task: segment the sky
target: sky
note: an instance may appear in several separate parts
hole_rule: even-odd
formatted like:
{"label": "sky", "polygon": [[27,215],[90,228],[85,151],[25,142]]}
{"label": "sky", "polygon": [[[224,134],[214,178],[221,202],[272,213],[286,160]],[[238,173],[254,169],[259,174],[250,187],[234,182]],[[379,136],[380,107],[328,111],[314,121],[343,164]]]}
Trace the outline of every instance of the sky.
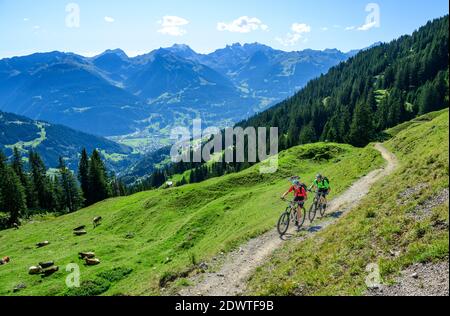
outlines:
{"label": "sky", "polygon": [[207,53],[234,43],[249,43],[258,42],[285,51],[334,48],[345,51],[367,47],[378,41],[387,42],[402,35],[411,33],[429,20],[448,14],[449,10],[447,0],[380,0],[376,1],[356,0],[201,0],[78,0],[71,1],[56,0],[0,0],[0,58],[25,55],[56,50],[76,53],[86,56],[93,56],[108,49],[122,48],[129,56],[139,55],[161,47],[167,47],[176,43],[188,45],[199,53]]}

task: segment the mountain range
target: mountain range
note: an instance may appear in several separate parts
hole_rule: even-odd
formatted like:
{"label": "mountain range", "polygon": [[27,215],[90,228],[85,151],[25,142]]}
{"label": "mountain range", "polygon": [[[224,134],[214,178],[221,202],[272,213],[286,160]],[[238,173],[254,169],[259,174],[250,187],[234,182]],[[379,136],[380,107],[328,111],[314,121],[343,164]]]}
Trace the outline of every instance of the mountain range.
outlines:
{"label": "mountain range", "polygon": [[258,43],[241,45],[234,44],[209,54],[199,54],[186,45],[177,45],[167,48],[161,48],[144,55],[130,58],[120,49],[106,51],[98,56],[86,57],[71,53],[55,52],[33,54],[28,56],[0,59],[0,110],[67,126],[91,134],[113,137],[112,139],[145,151],[158,148],[167,143],[171,127],[178,125],[187,126],[195,118],[201,118],[205,124],[223,127],[262,111],[291,95],[304,86],[309,80],[327,72],[329,68],[353,56],[356,52],[343,53],[335,49],[328,49],[323,51],[307,50],[296,52],[284,52]]}

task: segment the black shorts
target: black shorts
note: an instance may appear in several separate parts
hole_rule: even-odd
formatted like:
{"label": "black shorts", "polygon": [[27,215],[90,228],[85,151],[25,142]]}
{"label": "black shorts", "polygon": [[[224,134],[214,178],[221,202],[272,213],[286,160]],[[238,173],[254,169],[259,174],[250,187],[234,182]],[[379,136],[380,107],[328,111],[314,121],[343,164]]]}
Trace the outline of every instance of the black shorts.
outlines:
{"label": "black shorts", "polygon": [[303,205],[305,201],[305,197],[301,196],[296,196],[294,199],[294,201],[301,205]]}
{"label": "black shorts", "polygon": [[319,189],[318,192],[318,194],[324,196],[324,197],[328,195],[329,193],[329,189]]}

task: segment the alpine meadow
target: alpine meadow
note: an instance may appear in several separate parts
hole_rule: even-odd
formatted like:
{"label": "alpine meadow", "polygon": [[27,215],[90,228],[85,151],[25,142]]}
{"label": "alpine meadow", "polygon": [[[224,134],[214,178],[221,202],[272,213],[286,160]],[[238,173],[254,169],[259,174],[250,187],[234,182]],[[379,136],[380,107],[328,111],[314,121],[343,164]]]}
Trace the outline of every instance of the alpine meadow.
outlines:
{"label": "alpine meadow", "polygon": [[[253,0],[232,6],[222,1],[196,3],[177,0],[128,3],[121,1],[101,5],[81,0],[72,3],[44,0],[40,9],[0,1],[0,29],[15,27],[10,33],[0,31],[0,297],[103,296],[167,296],[169,301],[151,301],[166,311],[214,312],[218,303],[209,297],[219,297],[227,310],[278,312],[299,304],[298,296],[449,296],[449,27],[448,2],[439,0],[427,5],[420,0],[370,3],[354,0],[338,4],[328,0],[314,2],[287,0],[273,8],[274,3]],[[289,297],[283,305],[275,297]]]}

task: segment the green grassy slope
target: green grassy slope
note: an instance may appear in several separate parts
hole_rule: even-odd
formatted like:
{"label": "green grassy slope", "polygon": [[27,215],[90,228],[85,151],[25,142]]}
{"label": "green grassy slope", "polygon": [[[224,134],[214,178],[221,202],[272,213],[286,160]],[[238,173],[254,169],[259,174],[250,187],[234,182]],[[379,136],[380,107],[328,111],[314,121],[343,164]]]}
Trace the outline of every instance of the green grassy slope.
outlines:
{"label": "green grassy slope", "polygon": [[[140,295],[150,295],[161,294],[160,281],[190,270],[195,263],[210,259],[222,251],[228,251],[245,241],[274,227],[279,215],[286,205],[278,198],[288,187],[287,177],[296,174],[301,175],[306,182],[312,181],[314,174],[321,171],[331,179],[333,184],[333,195],[338,194],[351,185],[355,180],[383,163],[381,156],[372,148],[358,149],[347,145],[327,144],[320,143],[293,148],[280,154],[280,168],[276,174],[261,175],[257,165],[242,172],[208,180],[202,183],[164,190],[142,192],[132,196],[108,200],[71,214],[59,218],[26,224],[17,231],[0,231],[0,256],[11,256],[11,263],[0,267],[0,295],[60,295],[65,294],[92,295],[96,294],[111,295],[123,294]],[[81,289],[68,291],[65,285],[65,265],[72,262],[80,263],[82,285]],[[61,270],[48,278],[27,275],[28,267],[47,260],[54,260]],[[86,268],[77,257],[79,251],[95,251],[102,264]],[[72,229],[83,224],[88,224],[88,234],[80,237],[72,236]],[[93,217],[100,215],[104,218],[103,225],[93,230],[90,223]],[[48,239],[51,245],[37,250],[33,244]],[[22,282],[28,286],[17,293],[12,293],[12,288]]]}
{"label": "green grassy slope", "polygon": [[444,196],[449,186],[448,159],[449,115],[448,109],[427,115],[389,131],[394,137],[386,142],[386,146],[399,157],[400,165],[398,170],[375,185],[359,206],[336,224],[321,232],[315,238],[296,245],[292,243],[276,252],[266,264],[258,269],[249,282],[249,294],[280,295],[361,295],[366,289],[365,280],[367,276],[366,266],[371,263],[378,263],[383,281],[389,284],[400,270],[415,262],[426,262],[448,258],[449,237],[448,226],[448,199],[436,197]]}

